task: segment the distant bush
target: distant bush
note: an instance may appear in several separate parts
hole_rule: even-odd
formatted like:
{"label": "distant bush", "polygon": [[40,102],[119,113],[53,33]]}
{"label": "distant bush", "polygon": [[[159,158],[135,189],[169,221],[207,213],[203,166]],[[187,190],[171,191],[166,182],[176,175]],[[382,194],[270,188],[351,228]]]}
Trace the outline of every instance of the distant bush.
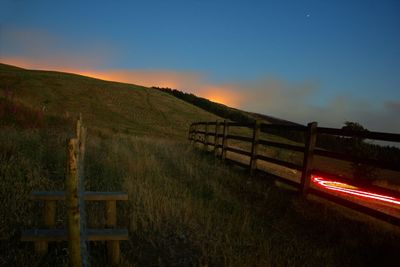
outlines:
{"label": "distant bush", "polygon": [[232,108],[226,106],[222,104],[216,103],[204,98],[195,95],[190,93],[186,93],[175,89],[166,88],[152,87],[153,88],[165,92],[185,101],[205,110],[218,116],[232,121],[246,123],[250,123],[255,121],[255,119],[249,115],[246,114],[242,111],[236,110]]}

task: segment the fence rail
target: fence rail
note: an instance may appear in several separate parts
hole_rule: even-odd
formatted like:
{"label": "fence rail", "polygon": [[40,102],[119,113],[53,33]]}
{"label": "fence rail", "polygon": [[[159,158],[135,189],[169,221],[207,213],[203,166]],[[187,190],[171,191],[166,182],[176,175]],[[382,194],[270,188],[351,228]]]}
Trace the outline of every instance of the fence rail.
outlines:
{"label": "fence rail", "polygon": [[[370,184],[361,184],[353,179],[343,177],[333,173],[322,171],[314,162],[315,156],[372,166],[383,169],[400,172],[400,164],[393,163],[378,159],[366,158],[322,149],[316,146],[318,136],[340,136],[346,138],[356,138],[396,142],[400,142],[400,134],[350,130],[338,129],[323,127],[318,127],[316,122],[310,123],[306,126],[296,125],[286,125],[259,123],[245,123],[222,121],[214,122],[197,122],[190,125],[189,132],[189,140],[202,145],[208,152],[210,147],[215,155],[230,163],[246,168],[253,174],[257,172],[266,173],[271,177],[296,188],[304,195],[312,194],[374,217],[400,226],[400,218],[382,211],[363,205],[334,194],[329,193],[311,186],[312,176],[321,175],[352,186],[361,186],[368,191],[383,194],[388,194],[393,197],[400,199],[400,195],[398,191]],[[304,135],[304,144],[288,144],[262,139],[260,133],[269,134],[277,129]],[[259,153],[259,146],[278,148],[303,154],[303,159],[301,164],[286,161]],[[299,182],[269,172],[256,166],[261,162],[267,162],[301,172],[301,178]],[[230,132],[233,127],[246,128],[252,132],[252,137]],[[240,141],[252,146],[250,150],[229,145],[228,140]],[[248,163],[227,157],[227,152],[245,156],[249,159]],[[208,137],[212,137],[215,139],[210,141]],[[208,126],[216,126],[212,128]]]}

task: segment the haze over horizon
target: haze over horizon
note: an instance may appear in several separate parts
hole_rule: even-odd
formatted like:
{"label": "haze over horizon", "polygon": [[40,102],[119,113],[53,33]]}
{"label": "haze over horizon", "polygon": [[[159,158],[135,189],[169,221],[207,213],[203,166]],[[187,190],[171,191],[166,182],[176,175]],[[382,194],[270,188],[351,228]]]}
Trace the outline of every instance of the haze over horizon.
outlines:
{"label": "haze over horizon", "polygon": [[400,1],[311,1],[144,1],[117,1],[65,1],[58,3],[50,1],[0,0],[0,62],[27,68],[66,71],[100,78],[149,86],[169,87],[196,94],[234,107],[301,123],[317,120],[321,125],[339,127],[346,121],[357,121],[370,130],[400,132],[400,40]]}

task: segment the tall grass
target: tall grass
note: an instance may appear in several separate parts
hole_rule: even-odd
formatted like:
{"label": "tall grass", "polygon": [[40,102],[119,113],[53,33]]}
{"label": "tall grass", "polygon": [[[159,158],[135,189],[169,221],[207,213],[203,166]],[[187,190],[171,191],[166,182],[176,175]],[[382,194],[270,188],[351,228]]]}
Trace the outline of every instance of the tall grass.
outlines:
{"label": "tall grass", "polygon": [[[363,266],[371,264],[388,265],[397,261],[397,252],[400,246],[397,242],[399,235],[389,229],[381,229],[371,222],[366,223],[343,215],[325,204],[303,200],[293,193],[276,187],[272,182],[258,178],[251,179],[240,170],[224,166],[221,162],[183,142],[145,137],[134,137],[121,134],[101,135],[89,130],[86,159],[86,190],[128,191],[130,201],[118,204],[118,225],[129,229],[130,240],[122,243],[122,265],[127,266]],[[0,265],[13,266],[64,266],[67,261],[66,243],[51,244],[49,255],[42,259],[34,255],[32,244],[19,242],[19,234],[21,229],[40,225],[42,206],[27,199],[31,190],[64,190],[65,140],[69,132],[55,132],[48,129],[20,130],[13,128],[1,128],[0,133],[0,200],[2,204],[0,212],[1,226],[0,230],[1,242]],[[104,224],[104,207],[102,203],[87,203],[88,226],[101,228]],[[104,254],[105,247],[103,243],[91,243],[90,248],[91,261],[94,266],[102,266],[106,260]],[[61,203],[58,210],[57,227],[65,227],[64,207]]]}

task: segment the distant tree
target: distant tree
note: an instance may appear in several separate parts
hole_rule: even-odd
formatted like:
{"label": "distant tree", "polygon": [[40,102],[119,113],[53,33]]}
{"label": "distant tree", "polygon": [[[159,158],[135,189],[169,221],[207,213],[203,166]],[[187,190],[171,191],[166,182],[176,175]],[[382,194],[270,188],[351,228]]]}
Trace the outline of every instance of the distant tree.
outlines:
{"label": "distant tree", "polygon": [[[375,151],[372,145],[365,143],[365,137],[353,137],[345,139],[347,144],[345,151],[351,155],[355,156],[358,158],[370,158],[375,157]],[[364,164],[359,161],[356,161],[352,163],[353,176],[354,180],[362,184],[369,184],[376,179],[377,169],[373,166]],[[346,130],[360,132],[368,132],[368,130],[359,123],[355,122],[346,121],[341,129]]]}

